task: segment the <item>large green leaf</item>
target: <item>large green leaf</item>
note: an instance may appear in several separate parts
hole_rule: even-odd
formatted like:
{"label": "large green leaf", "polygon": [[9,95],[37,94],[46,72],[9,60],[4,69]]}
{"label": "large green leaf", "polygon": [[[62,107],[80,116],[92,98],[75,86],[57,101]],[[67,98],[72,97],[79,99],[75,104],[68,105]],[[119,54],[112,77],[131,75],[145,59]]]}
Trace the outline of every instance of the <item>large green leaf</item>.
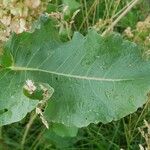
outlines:
{"label": "large green leaf", "polygon": [[[23,94],[21,89],[24,82],[28,79],[38,82],[47,83],[55,89],[55,91],[46,109],[45,114],[47,120],[52,122],[61,123],[67,126],[72,126],[81,127],[86,126],[91,122],[96,123],[100,121],[104,123],[119,119],[135,111],[145,103],[147,99],[147,94],[150,89],[150,61],[144,61],[141,51],[136,44],[122,39],[121,35],[113,34],[104,38],[91,29],[85,37],[79,33],[75,33],[71,41],[64,43],[60,42],[56,32],[51,21],[47,21],[41,28],[33,33],[25,33],[18,35],[14,35],[7,45],[6,51],[7,56],[11,55],[10,59],[14,62],[8,66],[11,63],[6,63],[0,73],[0,96],[1,110],[6,108],[21,118],[26,112],[30,111],[33,101],[31,100],[27,100]],[[0,120],[2,123],[2,118],[7,117],[7,121],[11,122],[18,120],[16,119],[10,121],[8,112],[0,115],[1,116]],[[3,124],[9,123],[5,120]],[[12,106],[16,110],[12,111]],[[10,103],[15,103],[14,106]],[[9,105],[7,108],[5,104]]]}

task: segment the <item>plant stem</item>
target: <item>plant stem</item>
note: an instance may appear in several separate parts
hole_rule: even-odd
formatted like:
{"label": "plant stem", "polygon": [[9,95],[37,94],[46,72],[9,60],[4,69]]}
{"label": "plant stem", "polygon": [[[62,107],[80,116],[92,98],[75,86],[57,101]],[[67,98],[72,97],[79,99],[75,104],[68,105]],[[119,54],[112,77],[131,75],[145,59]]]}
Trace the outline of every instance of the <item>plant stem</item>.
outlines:
{"label": "plant stem", "polygon": [[32,113],[29,121],[26,126],[26,129],[25,129],[21,143],[21,149],[23,150],[24,149],[24,145],[26,140],[26,138],[31,127],[33,123],[37,116],[38,115],[34,112],[35,113]]}
{"label": "plant stem", "polygon": [[115,14],[114,15],[113,17],[112,15],[112,19],[113,19],[120,15],[123,11],[127,9],[127,7],[133,3],[135,1],[133,0],[130,2],[119,11]]}
{"label": "plant stem", "polygon": [[140,0],[136,0],[126,8],[114,22],[112,22],[112,23],[102,34],[102,36],[105,36],[108,32],[112,31],[115,25],[128,13]]}
{"label": "plant stem", "polygon": [[79,28],[79,32],[80,31],[84,24],[88,19],[90,13],[92,12],[93,8],[95,8],[95,7],[99,2],[99,0],[95,0],[89,10],[86,14]]}
{"label": "plant stem", "polygon": [[36,149],[36,148],[39,144],[41,141],[42,140],[40,140],[42,136],[46,129],[45,127],[43,130],[42,128],[42,130],[39,134],[35,140],[32,144],[30,150],[35,149]]}
{"label": "plant stem", "polygon": [[0,139],[2,139],[2,127],[0,127]]}

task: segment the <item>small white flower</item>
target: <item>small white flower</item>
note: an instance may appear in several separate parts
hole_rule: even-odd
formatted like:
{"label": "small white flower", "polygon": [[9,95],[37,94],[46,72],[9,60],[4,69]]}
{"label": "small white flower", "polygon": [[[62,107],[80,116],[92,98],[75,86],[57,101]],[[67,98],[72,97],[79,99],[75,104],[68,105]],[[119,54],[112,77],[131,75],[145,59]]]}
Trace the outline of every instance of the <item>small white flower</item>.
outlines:
{"label": "small white flower", "polygon": [[35,86],[33,81],[28,79],[27,81],[26,79],[26,85],[25,83],[24,87],[29,93],[30,94],[34,94],[32,93],[36,90],[36,86]]}

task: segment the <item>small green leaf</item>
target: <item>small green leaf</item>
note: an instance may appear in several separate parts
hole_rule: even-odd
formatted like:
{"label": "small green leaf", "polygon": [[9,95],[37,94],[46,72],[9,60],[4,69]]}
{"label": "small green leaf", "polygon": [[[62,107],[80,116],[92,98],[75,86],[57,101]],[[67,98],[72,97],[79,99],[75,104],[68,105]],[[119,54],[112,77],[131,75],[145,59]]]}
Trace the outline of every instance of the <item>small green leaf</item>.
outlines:
{"label": "small green leaf", "polygon": [[71,17],[71,16],[73,13],[74,12],[80,7],[80,4],[75,0],[70,0],[72,1],[68,0],[62,0],[62,1],[64,5],[65,12],[64,13],[64,18],[67,19],[70,17]]}
{"label": "small green leaf", "polygon": [[53,4],[49,3],[47,7],[47,8],[46,12],[49,13],[56,12],[57,8],[57,6]]}
{"label": "small green leaf", "polygon": [[52,95],[54,91],[54,90],[49,84],[43,83],[35,83],[31,80],[27,80],[24,86],[23,87],[23,92],[25,95],[26,96],[32,99],[39,100],[46,100],[50,99],[50,98]]}
{"label": "small green leaf", "polygon": [[54,132],[51,130],[46,130],[43,136],[43,137],[46,141],[55,145],[57,149],[64,149],[64,150],[69,148],[69,147],[74,145],[77,141],[78,139],[75,137],[62,137],[58,135]]}
{"label": "small green leaf", "polygon": [[66,6],[68,6],[70,11],[74,11],[80,7],[80,4],[75,0],[70,0],[72,1],[68,0],[62,0],[63,4]]}
{"label": "small green leaf", "polygon": [[66,126],[62,124],[59,124],[55,123],[51,126],[50,130],[54,131],[56,134],[62,137],[75,137],[76,136],[78,132],[78,128],[76,127],[71,126],[71,127]]}

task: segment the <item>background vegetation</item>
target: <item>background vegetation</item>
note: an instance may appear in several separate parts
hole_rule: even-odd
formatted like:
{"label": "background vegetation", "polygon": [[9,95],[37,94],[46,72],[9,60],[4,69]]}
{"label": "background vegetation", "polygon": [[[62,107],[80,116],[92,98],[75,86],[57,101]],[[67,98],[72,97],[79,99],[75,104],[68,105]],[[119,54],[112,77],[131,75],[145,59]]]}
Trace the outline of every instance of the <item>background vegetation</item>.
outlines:
{"label": "background vegetation", "polygon": [[[55,18],[57,21],[59,33],[63,41],[66,41],[70,39],[75,31],[79,31],[83,34],[86,34],[89,28],[95,28],[100,34],[104,34],[110,27],[109,33],[113,30],[122,34],[126,38],[140,45],[145,49],[147,58],[149,58],[150,50],[150,1],[148,0],[139,1],[135,0],[78,0],[54,0],[50,1],[42,0],[32,1],[11,0],[6,1],[0,2],[1,9],[0,12],[0,40],[1,45],[8,39],[12,32],[16,32],[18,34],[24,31],[32,30],[37,23],[36,21],[39,16],[45,13],[51,17]],[[138,109],[136,113],[130,115],[118,121],[115,121],[108,124],[92,124],[85,128],[80,129],[76,137],[63,137],[59,136],[52,131],[46,129],[39,118],[35,118],[32,123],[29,122],[30,118],[34,118],[32,114],[30,114],[20,122],[1,127],[0,132],[0,150],[18,150],[22,149],[27,150],[76,150],[116,150],[123,149],[127,150],[150,149],[150,125],[147,123],[150,122],[150,105],[149,100],[142,108]],[[128,6],[132,6],[135,1],[138,3],[130,10]],[[126,16],[122,15],[126,10],[128,12]],[[25,128],[30,128],[26,135]],[[121,16],[121,17],[116,23],[115,21]]]}

